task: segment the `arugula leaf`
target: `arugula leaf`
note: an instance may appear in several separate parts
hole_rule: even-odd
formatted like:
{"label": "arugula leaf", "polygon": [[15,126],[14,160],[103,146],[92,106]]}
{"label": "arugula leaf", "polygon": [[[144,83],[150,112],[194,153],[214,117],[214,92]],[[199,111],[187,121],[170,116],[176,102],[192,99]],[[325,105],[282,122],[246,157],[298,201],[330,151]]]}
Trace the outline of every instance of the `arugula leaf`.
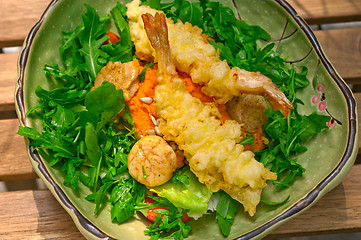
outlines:
{"label": "arugula leaf", "polygon": [[151,68],[156,64],[152,62],[151,63],[147,63],[144,68],[139,75],[139,82],[140,82],[144,81],[146,70],[149,68]]}
{"label": "arugula leaf", "polygon": [[290,196],[289,194],[283,201],[277,202],[265,200],[261,198],[260,201],[268,205],[277,206],[281,205],[285,203],[289,200]]}
{"label": "arugula leaf", "polygon": [[313,113],[307,116],[301,116],[303,115],[298,116],[300,117],[299,123],[297,123],[298,128],[297,129],[297,136],[300,142],[321,132],[323,128],[324,129],[328,128],[326,124],[325,123],[329,121],[330,117],[329,116],[325,116],[319,115],[315,112],[313,112]]}
{"label": "arugula leaf", "polygon": [[86,127],[85,128],[85,136],[86,152],[87,156],[91,163],[94,168],[93,169],[89,175],[90,179],[90,182],[91,186],[97,186],[97,182],[99,177],[100,171],[100,167],[102,158],[102,154],[100,148],[99,149],[98,139],[96,131],[94,127],[91,123],[87,123]]}
{"label": "arugula leaf", "polygon": [[97,216],[98,216],[100,207],[104,200],[107,196],[107,193],[109,189],[110,188],[116,183],[114,182],[107,182],[101,186],[97,192],[93,192],[95,193],[89,195],[85,198],[86,200],[95,202],[96,206],[94,211],[94,215]]}
{"label": "arugula leaf", "polygon": [[236,213],[238,210],[240,203],[232,198],[227,194],[223,192],[221,192],[217,193],[222,195],[218,203],[216,208],[217,212],[216,215],[218,222],[218,224],[224,236],[228,236],[230,234],[230,230],[233,223],[234,217]]}
{"label": "arugula leaf", "polygon": [[159,10],[161,9],[161,4],[160,2],[162,1],[158,0],[149,0],[149,4],[148,4],[151,8]]}
{"label": "arugula leaf", "polygon": [[64,185],[69,185],[74,189],[78,188],[78,183],[79,173],[80,172],[76,171],[76,159],[72,159],[65,162],[62,168],[63,171],[66,172],[66,176],[64,180]]}
{"label": "arugula leaf", "polygon": [[[102,58],[106,59],[109,56],[105,52],[100,50],[101,45],[107,40],[105,22],[101,22],[99,17],[94,8],[88,5],[85,5],[87,12],[82,17],[84,25],[84,29],[78,33],[79,42],[82,47],[78,50],[85,60],[85,64],[78,65],[80,68],[89,72],[92,80],[94,80],[97,74],[103,66],[99,64]],[[107,62],[105,59],[103,62]]]}
{"label": "arugula leaf", "polygon": [[159,209],[153,210],[159,214],[155,219],[154,223],[149,226],[145,232],[147,234],[153,239],[166,238],[172,238],[179,240],[186,238],[192,230],[192,228],[189,222],[183,223],[182,218],[183,214],[187,214],[187,210],[180,211],[172,204],[165,199],[159,198],[154,199],[161,199],[162,203],[167,202],[166,204],[169,208],[169,210],[165,209]]}
{"label": "arugula leaf", "polygon": [[250,144],[253,146],[254,144],[254,136],[250,134],[247,134],[245,138],[241,140],[238,144],[243,144],[241,145]]}
{"label": "arugula leaf", "polygon": [[202,12],[200,8],[200,4],[198,3],[191,3],[187,1],[181,1],[180,9],[178,17],[178,19],[184,22],[186,21],[194,25],[201,27],[203,22],[202,16]]}
{"label": "arugula leaf", "polygon": [[116,62],[128,62],[133,59],[134,51],[134,45],[132,41],[131,42],[130,31],[129,26],[127,21],[128,21],[126,14],[126,7],[118,2],[116,6],[111,10],[111,15],[113,19],[119,35],[121,36],[120,40],[113,44],[107,44],[102,46],[101,49],[109,55],[109,61]]}
{"label": "arugula leaf", "polygon": [[[63,43],[60,47],[59,49],[61,57],[66,69],[66,73],[70,75],[71,76],[75,76],[78,70],[78,66],[81,61],[80,62],[80,57],[78,51],[77,53],[78,44],[76,40],[77,39],[80,32],[84,30],[84,25],[82,24],[70,32],[62,32],[62,39]],[[74,55],[78,55],[77,57]]]}
{"label": "arugula leaf", "polygon": [[33,139],[33,142],[30,143],[30,146],[35,146],[39,149],[43,148],[46,149],[50,149],[57,152],[59,156],[60,155],[64,157],[70,157],[68,158],[74,157],[73,148],[69,142],[65,140],[65,138],[59,136],[61,135],[53,132],[42,132],[42,134],[41,134],[35,130],[29,127],[27,127],[19,126],[18,134],[24,136],[28,138]]}
{"label": "arugula leaf", "polygon": [[124,109],[125,105],[124,100],[123,93],[122,89],[116,90],[114,84],[104,81],[102,85],[97,88],[93,91],[87,94],[85,101],[86,107],[91,115],[95,118],[98,123],[96,127],[97,132],[108,122],[116,115]]}
{"label": "arugula leaf", "polygon": [[[256,154],[256,158],[266,166],[270,167],[271,171],[276,172],[279,177],[279,179],[273,183],[278,184],[277,189],[280,189],[287,186],[296,176],[301,176],[305,170],[301,165],[297,163],[297,159],[293,156],[307,150],[306,146],[302,146],[302,142],[306,139],[320,133],[322,130],[327,128],[327,123],[330,119],[330,117],[317,114],[315,112],[307,116],[299,115],[297,113],[297,117],[290,117],[287,119],[282,116],[282,114],[271,109],[268,109],[265,114],[270,117],[262,129],[266,137],[271,139],[269,148]],[[279,180],[282,175],[283,179]]]}
{"label": "arugula leaf", "polygon": [[112,205],[111,212],[111,218],[112,220],[116,220],[116,222],[121,223],[125,221],[130,217],[134,215],[135,212],[134,207],[134,202],[133,197],[131,193],[132,187],[133,189],[133,184],[130,183],[130,181],[121,181],[116,185],[118,186],[114,187],[110,196],[110,201]]}
{"label": "arugula leaf", "polygon": [[186,175],[188,174],[189,169],[188,167],[184,167],[174,172],[172,177],[169,181],[178,184],[176,183],[181,183],[187,186],[188,185],[190,184],[190,177]]}

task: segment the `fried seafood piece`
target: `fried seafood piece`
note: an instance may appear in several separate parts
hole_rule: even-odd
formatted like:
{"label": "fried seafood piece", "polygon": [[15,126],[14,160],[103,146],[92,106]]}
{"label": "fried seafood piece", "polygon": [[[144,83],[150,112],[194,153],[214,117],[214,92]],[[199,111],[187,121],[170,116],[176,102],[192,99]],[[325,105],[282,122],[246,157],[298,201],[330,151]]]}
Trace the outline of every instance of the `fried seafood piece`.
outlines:
{"label": "fried seafood piece", "polygon": [[[225,60],[223,61],[219,59],[219,54],[211,44],[205,43],[201,29],[188,23],[183,23],[180,21],[173,23],[170,19],[166,19],[169,30],[169,36],[170,48],[172,51],[172,58],[177,69],[191,75],[192,81],[203,86],[202,91],[207,95],[215,98],[216,102],[220,104],[225,104],[234,97],[242,93],[255,94],[265,96],[275,111],[279,110],[287,117],[289,109],[293,109],[293,105],[279,88],[268,77],[256,72],[251,72],[235,67],[231,69]],[[148,12],[154,15],[155,12],[159,12],[147,6],[139,6],[140,1],[136,0],[127,5],[128,9],[127,14],[129,21],[131,36],[136,48],[137,54],[147,58],[152,58],[157,59],[158,55],[152,48],[150,44],[146,39],[144,30],[144,25],[141,21],[140,16]]]}
{"label": "fried seafood piece", "polygon": [[160,122],[159,126],[164,138],[170,141],[174,141],[183,152],[189,163],[190,169],[198,178],[200,182],[205,184],[211,190],[215,192],[222,189],[235,199],[242,203],[245,209],[252,217],[255,213],[256,207],[260,200],[261,191],[267,185],[266,180],[273,180],[277,178],[276,174],[267,169],[259,162],[254,159],[254,154],[250,151],[244,151],[243,145],[237,144],[241,139],[241,125],[233,120],[227,120],[223,125],[219,119],[220,114],[215,102],[205,103],[194,97],[187,91],[183,82],[178,76],[174,62],[171,55],[171,50],[168,40],[168,33],[165,15],[156,13],[154,17],[150,14],[142,15],[147,35],[158,57],[157,85],[155,91],[156,106]]}
{"label": "fried seafood piece", "polygon": [[130,175],[139,182],[147,186],[152,187],[158,186],[163,184],[167,182],[172,176],[173,172],[177,169],[177,157],[174,151],[168,143],[162,138],[158,136],[153,135],[143,137],[133,146],[128,156],[128,167]]}
{"label": "fried seafood piece", "polygon": [[115,85],[116,89],[122,89],[125,101],[129,101],[133,95],[134,95],[138,88],[139,80],[138,78],[139,74],[139,63],[137,60],[133,60],[133,61],[125,63],[117,62],[108,62],[106,66],[103,67],[99,73],[98,73],[94,82],[94,88],[98,87],[105,81],[111,82]]}
{"label": "fried seafood piece", "polygon": [[227,108],[227,112],[232,119],[242,124],[242,128],[245,132],[252,133],[256,132],[263,127],[263,126],[267,121],[268,117],[263,113],[269,108],[265,100],[262,96],[249,94],[240,94],[232,99],[226,104]]}

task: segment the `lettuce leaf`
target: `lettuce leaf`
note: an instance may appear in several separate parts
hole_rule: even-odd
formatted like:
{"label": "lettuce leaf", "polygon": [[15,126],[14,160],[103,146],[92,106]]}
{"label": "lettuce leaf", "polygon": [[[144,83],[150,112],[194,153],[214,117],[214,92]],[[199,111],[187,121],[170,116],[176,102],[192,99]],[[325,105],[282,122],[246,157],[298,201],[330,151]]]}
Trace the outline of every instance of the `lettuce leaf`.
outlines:
{"label": "lettuce leaf", "polygon": [[189,167],[185,167],[176,171],[173,176],[172,179],[165,184],[152,189],[150,190],[158,194],[158,196],[163,197],[167,199],[178,208],[186,209],[190,210],[188,214],[190,216],[194,215],[197,216],[204,214],[208,210],[208,206],[207,204],[213,193],[203,184],[199,182],[196,176],[190,171]]}

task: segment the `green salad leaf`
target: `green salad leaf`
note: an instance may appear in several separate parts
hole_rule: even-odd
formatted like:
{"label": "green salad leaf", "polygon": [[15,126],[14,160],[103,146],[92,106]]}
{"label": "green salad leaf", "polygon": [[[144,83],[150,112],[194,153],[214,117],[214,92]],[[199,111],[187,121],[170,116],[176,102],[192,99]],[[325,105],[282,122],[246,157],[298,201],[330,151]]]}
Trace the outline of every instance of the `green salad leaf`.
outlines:
{"label": "green salad leaf", "polygon": [[101,49],[109,55],[109,61],[114,62],[127,62],[131,61],[134,57],[134,45],[131,39],[130,35],[130,31],[126,14],[126,7],[122,5],[119,1],[116,6],[111,11],[111,15],[114,20],[115,25],[117,29],[119,36],[121,36],[120,40],[113,44],[107,44],[102,46]]}
{"label": "green salad leaf", "polygon": [[263,130],[267,138],[271,139],[268,148],[257,153],[256,154],[260,162],[271,169],[271,171],[276,172],[279,177],[274,183],[278,184],[277,189],[280,189],[289,186],[289,183],[297,176],[301,176],[305,170],[301,165],[297,163],[297,158],[294,157],[298,154],[307,151],[307,148],[301,144],[306,139],[319,133],[324,129],[328,128],[326,123],[330,120],[330,116],[319,115],[315,112],[309,115],[296,115],[291,117],[285,118],[282,114],[271,109],[267,109],[266,114],[269,118],[264,126]]}
{"label": "green salad leaf", "polygon": [[241,145],[250,144],[253,146],[254,144],[254,136],[250,134],[247,134],[245,138],[241,140],[238,144],[243,144]]}
{"label": "green salad leaf", "polygon": [[233,223],[235,215],[237,212],[240,205],[240,203],[232,198],[227,194],[223,192],[221,192],[217,193],[221,195],[221,196],[216,208],[217,211],[216,215],[218,223],[219,226],[224,236],[228,236],[230,233],[231,227]]}
{"label": "green salad leaf", "polygon": [[85,64],[81,63],[79,66],[81,70],[88,71],[93,80],[102,67],[101,62],[106,63],[108,56],[105,52],[100,50],[101,45],[109,38],[106,35],[106,24],[100,20],[99,16],[96,12],[94,8],[90,7],[89,5],[85,5],[87,12],[82,16],[84,25],[84,29],[77,34],[81,48],[77,51],[83,56],[85,60]]}
{"label": "green salad leaf", "polygon": [[189,209],[189,216],[196,215],[201,215],[205,213],[208,208],[207,204],[209,200],[213,193],[203,184],[199,182],[197,178],[190,170],[188,166],[187,166],[175,172],[172,179],[166,183],[160,186],[150,189],[154,192],[159,196],[167,199],[173,204],[177,207],[183,209]]}

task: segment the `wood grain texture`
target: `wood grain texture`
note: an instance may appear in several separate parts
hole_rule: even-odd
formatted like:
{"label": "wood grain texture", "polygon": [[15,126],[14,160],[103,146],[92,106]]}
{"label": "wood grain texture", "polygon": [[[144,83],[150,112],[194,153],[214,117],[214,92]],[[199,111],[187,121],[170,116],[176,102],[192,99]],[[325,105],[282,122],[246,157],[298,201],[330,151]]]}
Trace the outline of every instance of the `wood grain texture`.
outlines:
{"label": "wood grain texture", "polygon": [[296,11],[302,17],[310,24],[320,24],[342,22],[357,21],[361,20],[361,0],[287,0]]}
{"label": "wood grain texture", "polygon": [[2,207],[0,209],[0,239],[17,240],[29,239],[36,240],[56,240],[60,239],[75,240],[80,240],[85,239],[77,229],[71,218],[51,194],[49,190],[28,191],[6,192],[0,194],[0,203]]}
{"label": "wood grain texture", "polygon": [[17,119],[10,119],[8,120],[0,120],[0,177],[0,181],[35,179],[37,176],[33,169],[27,154],[24,138],[17,134],[19,124]]}
{"label": "wood grain texture", "polygon": [[26,36],[35,23],[39,20],[42,14],[50,2],[50,0],[0,0],[0,17],[1,15],[0,24],[0,47],[13,46],[21,46]]}
{"label": "wood grain texture", "polygon": [[[29,190],[23,191],[0,193],[0,234],[0,239],[27,239],[31,236],[31,239],[83,239],[83,238],[66,212],[54,198],[48,190]],[[295,236],[300,236],[331,233],[337,233],[355,231],[361,231],[361,197],[359,176],[361,175],[361,165],[355,165],[349,174],[340,185],[330,192],[325,195],[322,199],[311,208],[292,219],[271,233],[267,238],[273,238]],[[305,224],[311,221],[313,224]]]}
{"label": "wood grain texture", "polygon": [[[0,27],[0,47],[13,46],[20,46],[32,27],[40,18],[42,14],[50,2],[50,0],[0,0]],[[357,0],[290,0],[288,1],[305,20],[310,24],[332,23],[337,22],[357,21],[361,20],[361,1]]]}
{"label": "wood grain texture", "polygon": [[338,72],[348,83],[357,84],[361,84],[361,28],[346,28],[344,29],[339,29],[320,31],[315,31],[315,35],[319,40],[326,54],[335,68]]}
{"label": "wood grain texture", "polygon": [[14,104],[14,95],[15,87],[17,79],[17,63],[18,53],[4,53],[0,55],[0,119],[9,118],[7,112],[14,112],[15,109]]}
{"label": "wood grain texture", "polygon": [[327,194],[311,208],[292,219],[288,222],[277,229],[271,236],[279,238],[282,237],[327,234],[345,232],[352,232],[361,231],[361,192],[360,194],[361,183],[359,179],[361,175],[361,165],[355,165],[351,170],[351,171],[342,182],[341,184]]}

